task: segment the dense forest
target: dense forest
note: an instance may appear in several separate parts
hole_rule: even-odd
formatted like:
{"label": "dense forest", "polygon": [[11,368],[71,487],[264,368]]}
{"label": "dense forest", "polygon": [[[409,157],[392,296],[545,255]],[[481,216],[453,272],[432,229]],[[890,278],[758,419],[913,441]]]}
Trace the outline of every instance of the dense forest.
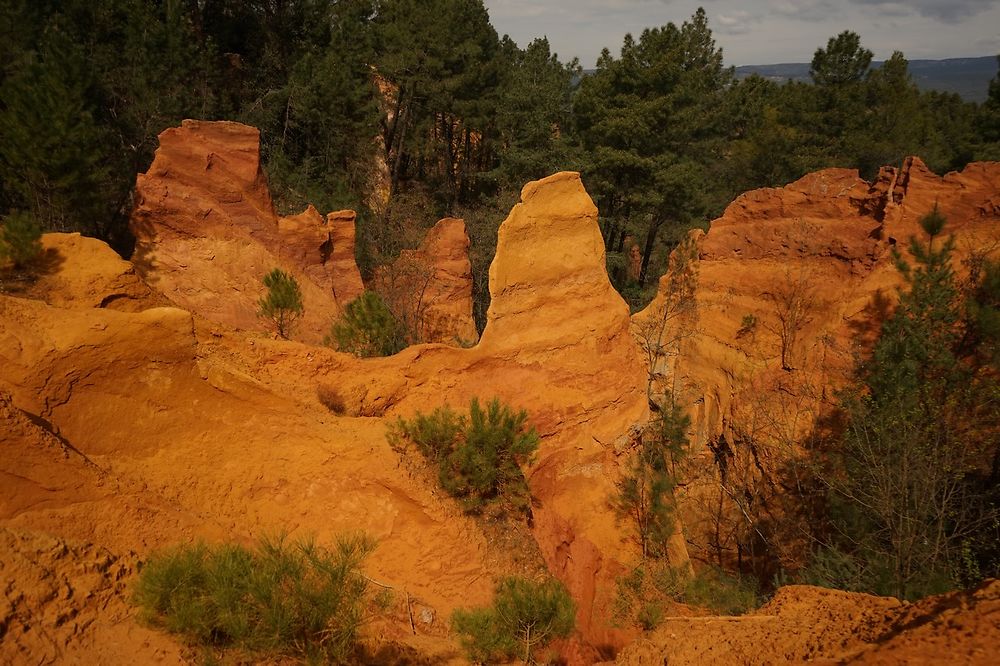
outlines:
{"label": "dense forest", "polygon": [[[482,326],[488,299],[485,282],[499,220],[524,183],[558,170],[580,170],[600,209],[613,281],[634,306],[647,301],[669,250],[687,228],[706,225],[735,196],[748,189],[785,184],[818,167],[857,167],[865,177],[914,153],[939,172],[960,168],[970,160],[1000,158],[1000,83],[994,80],[986,104],[964,103],[957,95],[919,91],[908,74],[906,58],[898,51],[879,69],[869,67],[873,56],[854,33],[843,32],[815,51],[811,83],[776,84],[755,76],[737,81],[700,10],[687,20],[625,36],[619,49],[605,49],[594,72],[584,75],[578,61],[561,62],[544,37],[522,47],[495,32],[481,0],[14,0],[0,7],[0,210],[24,211],[44,230],[75,230],[104,239],[128,256],[128,220],[135,175],[149,167],[160,131],[186,118],[238,120],[260,128],[266,170],[282,213],[313,203],[320,209],[353,208],[359,211],[359,262],[365,275],[417,242],[423,230],[444,214],[466,218],[472,236],[477,318]],[[628,237],[642,249],[641,272],[624,270]]]}

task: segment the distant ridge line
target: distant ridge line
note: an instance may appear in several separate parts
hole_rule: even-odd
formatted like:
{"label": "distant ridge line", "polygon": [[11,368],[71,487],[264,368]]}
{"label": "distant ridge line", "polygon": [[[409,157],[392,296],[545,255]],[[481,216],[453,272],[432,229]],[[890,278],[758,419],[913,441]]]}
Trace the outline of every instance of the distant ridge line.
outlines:
{"label": "distant ridge line", "polygon": [[[967,101],[980,103],[986,100],[990,81],[998,74],[997,56],[989,56],[953,58],[936,60],[920,59],[909,60],[909,72],[917,86],[923,90],[933,90],[957,94]],[[810,63],[776,63],[763,65],[742,65],[735,68],[736,76],[741,79],[757,74],[767,79],[783,83],[789,80],[807,82],[811,80],[809,75]],[[881,67],[884,61],[876,61],[871,65],[875,68]]]}

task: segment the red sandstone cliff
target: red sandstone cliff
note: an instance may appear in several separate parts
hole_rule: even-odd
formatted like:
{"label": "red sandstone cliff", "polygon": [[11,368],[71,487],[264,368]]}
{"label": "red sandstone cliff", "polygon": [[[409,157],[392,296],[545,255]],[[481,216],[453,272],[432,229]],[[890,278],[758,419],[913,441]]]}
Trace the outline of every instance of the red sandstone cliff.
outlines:
{"label": "red sandstone cliff", "polygon": [[137,239],[133,263],[148,283],[178,305],[213,321],[240,328],[263,330],[268,326],[257,317],[258,301],[264,292],[262,277],[273,268],[279,267],[294,274],[302,290],[305,312],[292,337],[317,343],[346,303],[360,293],[360,276],[353,261],[353,216],[341,212],[326,222],[312,206],[299,215],[280,219],[275,212],[260,163],[258,129],[235,123],[185,120],[181,127],[164,130],[151,169],[137,177],[135,207],[129,224]]}
{"label": "red sandstone cliff", "polygon": [[[904,251],[911,236],[922,233],[917,221],[937,204],[948,221],[944,232],[956,236],[956,266],[961,274],[967,261],[978,253],[995,251],[1000,230],[1000,163],[970,164],[963,172],[937,177],[917,158],[909,158],[900,169],[884,168],[876,181],[868,184],[853,170],[829,169],[810,174],[786,187],[757,190],[739,196],[705,234],[694,234],[697,244],[695,305],[698,319],[690,337],[684,337],[679,355],[661,359],[657,372],[677,390],[692,416],[696,460],[684,504],[684,529],[700,555],[709,559],[736,553],[736,536],[720,537],[718,509],[741,484],[768,494],[788,462],[803,454],[799,445],[835,400],[834,392],[849,381],[857,359],[870,349],[901,280],[891,258],[893,247]],[[753,518],[762,531],[785,529],[794,522],[779,499]],[[671,280],[669,274],[661,280],[661,292],[648,308],[634,317],[636,331],[662,308]],[[787,558],[792,553],[780,551],[770,555]],[[792,551],[805,545],[790,543]]]}

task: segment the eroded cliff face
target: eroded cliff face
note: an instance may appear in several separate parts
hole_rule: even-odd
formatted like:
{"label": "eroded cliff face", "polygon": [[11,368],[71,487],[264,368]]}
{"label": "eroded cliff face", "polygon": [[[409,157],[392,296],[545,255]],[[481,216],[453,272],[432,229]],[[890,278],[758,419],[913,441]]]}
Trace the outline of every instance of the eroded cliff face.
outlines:
{"label": "eroded cliff face", "polygon": [[[292,338],[312,343],[320,342],[337,316],[366,289],[355,259],[356,213],[349,210],[329,212],[325,218],[312,205],[297,215],[279,217],[275,212],[260,161],[258,130],[238,123],[185,120],[180,128],[168,129],[160,135],[160,145],[150,169],[137,177],[136,204],[129,223],[137,241],[133,262],[144,279],[171,302],[213,322],[249,330],[271,330],[269,323],[257,316],[259,299],[266,293],[261,278],[275,267],[292,273],[303,294],[304,314],[293,329]],[[382,272],[383,291],[399,300],[394,309],[413,316],[423,341],[470,345],[479,339],[472,316],[472,278],[468,255],[469,241],[462,220],[446,219],[434,226],[418,250],[405,250],[397,263]],[[409,303],[418,292],[418,303]]]}
{"label": "eroded cliff face", "polygon": [[[917,158],[909,158],[900,169],[884,168],[875,183],[865,182],[852,170],[829,169],[813,173],[783,188],[757,190],[738,197],[704,235],[696,234],[696,323],[683,339],[679,355],[659,360],[663,380],[676,388],[693,418],[694,470],[683,504],[686,535],[698,545],[698,554],[712,560],[737,552],[737,537],[719,528],[720,508],[738,485],[768,493],[767,489],[790,481],[788,463],[803,455],[802,444],[824,432],[816,423],[834,404],[836,390],[849,382],[857,362],[871,347],[902,283],[892,258],[893,248],[905,252],[910,237],[923,234],[917,221],[937,205],[948,221],[945,232],[956,237],[955,265],[960,274],[968,272],[968,261],[995,248],[1000,234],[1000,163],[970,164],[963,172],[937,177]],[[803,545],[790,536],[794,509],[775,501],[753,517],[765,537],[788,546],[768,553],[769,557],[788,558]],[[671,281],[668,274],[661,282],[661,292],[648,309],[635,316],[636,328],[662,310]],[[722,516],[724,524],[740,524],[742,519]]]}
{"label": "eroded cliff face", "polygon": [[[5,451],[0,464],[0,543],[5,528],[25,532],[32,548],[34,534],[52,534],[82,546],[94,544],[117,558],[195,539],[252,541],[258,537],[285,531],[330,543],[336,534],[363,531],[378,540],[378,548],[366,566],[372,577],[408,594],[412,604],[428,609],[425,620],[416,619],[422,635],[445,636],[448,615],[457,606],[486,602],[492,590],[491,571],[503,559],[491,550],[479,528],[420,479],[406,473],[385,438],[385,426],[380,420],[337,417],[316,403],[304,404],[250,375],[241,352],[261,339],[238,335],[175,308],[155,308],[137,313],[52,307],[35,300],[0,296],[0,443]],[[102,664],[153,660],[157,642],[135,647],[127,603],[113,606],[121,616],[110,629],[99,622],[91,632],[86,619],[100,616],[97,600],[52,599],[46,614],[79,613],[83,625],[75,632],[70,624],[51,634],[21,634],[20,623],[29,621],[32,582],[2,578],[13,599],[25,597],[29,610],[12,610],[18,641],[0,648],[0,660],[17,659],[18,650],[53,653],[67,660],[91,661],[95,640],[125,648],[100,652]],[[39,559],[38,578],[58,578],[82,564],[70,558],[51,563]]]}
{"label": "eroded cliff face", "polygon": [[295,331],[296,338],[311,342],[320,342],[334,318],[359,291],[360,276],[353,262],[353,218],[344,214],[335,217],[336,224],[326,223],[312,206],[299,215],[278,219],[260,163],[258,130],[238,123],[184,120],[181,127],[164,130],[151,169],[137,177],[136,202],[129,224],[137,240],[133,263],[147,282],[177,305],[217,323],[253,330],[266,330],[267,324],[257,317],[258,301],[265,291],[261,278],[276,267],[294,274],[302,291],[305,312]]}
{"label": "eroded cliff face", "polygon": [[891,598],[799,585],[782,587],[766,605],[748,615],[737,617],[673,617],[620,653],[615,663],[621,666],[660,664],[699,666],[705,664],[753,666],[780,663],[897,664],[924,663],[955,663],[986,666],[996,661],[996,645],[1000,635],[1000,580],[985,581],[977,589],[930,597],[911,604]]}

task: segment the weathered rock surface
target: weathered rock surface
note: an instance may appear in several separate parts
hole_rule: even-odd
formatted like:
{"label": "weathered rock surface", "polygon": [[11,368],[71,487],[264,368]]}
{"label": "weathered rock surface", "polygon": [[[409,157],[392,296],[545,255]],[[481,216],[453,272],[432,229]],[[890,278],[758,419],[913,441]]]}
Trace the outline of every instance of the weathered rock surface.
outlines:
{"label": "weathered rock surface", "polygon": [[42,299],[54,306],[69,308],[106,308],[125,311],[138,311],[166,303],[162,297],[157,295],[140,279],[131,263],[124,260],[102,241],[82,236],[77,233],[47,233],[41,238],[42,252],[37,264],[37,278],[27,289],[25,296]]}
{"label": "weathered rock surface", "polygon": [[378,271],[375,287],[395,312],[402,313],[403,320],[416,329],[423,342],[470,346],[479,340],[472,312],[472,298],[473,280],[468,252],[470,244],[463,219],[445,218],[434,224],[417,250],[403,250],[394,263]]}
{"label": "weathered rock surface", "polygon": [[[496,575],[516,570],[476,525],[419,472],[414,473],[385,441],[386,422],[445,404],[464,409],[471,397],[498,398],[527,412],[543,439],[537,459],[526,469],[535,501],[532,531],[550,570],[567,583],[579,606],[578,625],[585,640],[563,650],[570,663],[590,663],[604,646],[621,646],[628,637],[610,625],[615,578],[635,562],[636,546],[609,507],[628,432],[648,417],[645,367],[626,306],[608,281],[596,209],[576,173],[562,173],[528,185],[501,228],[490,280],[489,320],[478,346],[467,349],[437,344],[414,346],[390,358],[365,360],[317,347],[241,334],[198,317],[234,325],[221,300],[199,296],[198,285],[245,285],[246,253],[269,270],[277,260],[334,302],[362,289],[353,264],[353,218],[344,212],[328,216],[324,238],[318,210],[278,221],[258,180],[255,148],[194,154],[174,145],[168,131],[132,223],[148,226],[144,251],[149,280],[190,311],[159,307],[124,313],[98,307],[120,286],[113,280],[65,303],[0,296],[0,396],[0,481],[0,530],[28,532],[28,547],[0,533],[0,567],[47,550],[42,534],[59,535],[73,558],[34,573],[17,564],[17,580],[45,580],[49,569],[83,577],[107,548],[113,572],[162,545],[199,538],[244,540],[283,529],[329,541],[336,532],[363,529],[381,542],[368,566],[373,577],[405,591],[420,614],[419,633],[439,637],[452,608],[486,602]],[[890,291],[896,281],[887,256],[936,200],[951,219],[961,248],[994,237],[997,213],[997,167],[978,165],[940,180],[912,161],[898,174],[888,171],[872,186],[843,169],[820,172],[782,189],[754,192],[739,198],[699,241],[698,329],[683,344],[683,362],[666,367],[693,408],[699,452],[712,465],[708,445],[724,433],[735,440],[749,413],[769,424],[780,409],[810,409],[827,398],[808,392],[817,380],[834,383],[850,366],[852,344],[865,345],[882,314],[872,296]],[[64,650],[71,644],[105,664],[124,660],[122,651],[176,663],[176,644],[147,642],[124,612],[107,634],[84,622],[99,611],[75,609],[74,602],[50,607],[81,624],[38,650]],[[785,285],[801,289],[812,305],[782,370],[774,309]],[[458,224],[450,220],[426,245],[454,277],[462,272]],[[10,586],[0,618],[8,627],[51,611],[20,588]],[[243,127],[188,127],[202,147],[253,144]],[[320,403],[317,389],[337,391],[351,417],[335,415]],[[784,660],[786,643],[753,633],[739,645],[773,645],[770,661]],[[122,598],[118,585],[101,579],[93,587],[93,599]],[[20,638],[0,644],[0,660],[18,660],[26,643]],[[786,651],[796,659],[824,653],[799,640]],[[706,653],[695,645],[692,659],[743,654],[741,647]],[[186,176],[200,160],[227,175]],[[690,534],[698,534],[700,514],[685,504]],[[67,280],[84,267],[70,258],[63,265]],[[310,264],[310,250],[318,241],[324,260]],[[701,624],[667,625],[693,636]],[[659,643],[649,656],[677,655]],[[800,635],[811,621],[788,623]],[[758,322],[741,335],[747,313]],[[197,225],[189,217],[194,209],[206,211]],[[215,257],[192,259],[195,248]]]}
{"label": "weathered rock surface", "polygon": [[332,288],[338,305],[342,308],[364,292],[364,284],[355,258],[356,222],[356,212],[348,210],[330,212],[327,216],[327,229],[329,230],[330,252],[327,262],[332,278]]}
{"label": "weathered rock surface", "polygon": [[[160,135],[160,144],[150,169],[137,177],[136,204],[129,224],[137,240],[133,263],[149,284],[169,298],[174,303],[212,321],[240,328],[263,330],[267,325],[257,317],[258,300],[264,293],[262,277],[277,266],[294,274],[302,290],[305,312],[297,327],[297,338],[315,342],[320,340],[344,305],[338,298],[356,296],[359,274],[343,265],[348,250],[336,246],[349,238],[353,257],[353,229],[347,233],[348,216],[339,215],[336,234],[313,207],[298,215],[278,220],[260,163],[258,130],[238,123],[185,120],[181,127],[168,129]],[[338,263],[329,264],[335,255]]]}
{"label": "weathered rock surface", "polygon": [[[407,475],[385,438],[385,426],[378,420],[333,417],[325,408],[286,397],[251,377],[239,352],[256,342],[220,328],[202,330],[189,313],[173,308],[156,308],[139,313],[55,308],[34,300],[0,297],[0,390],[12,397],[0,406],[0,482],[0,527],[53,534],[120,553],[137,552],[140,558],[159,547],[196,538],[246,541],[279,531],[313,535],[328,544],[338,532],[366,531],[380,544],[366,566],[372,577],[407,592],[411,601],[433,610],[439,620],[421,628],[424,635],[440,636],[446,632],[445,620],[456,606],[486,602],[492,587],[489,571],[505,567],[476,525],[420,478]],[[102,664],[155,657],[116,634],[103,640]],[[56,640],[62,654],[86,653],[98,638],[85,625],[69,638]],[[0,661],[17,660],[19,647],[40,644],[3,641]],[[120,619],[116,632],[137,629],[130,619]],[[232,348],[217,344],[232,335]],[[87,605],[86,617],[101,610]]]}
{"label": "weathered rock surface", "polygon": [[[937,204],[949,222],[944,232],[956,235],[956,268],[974,253],[994,248],[1000,237],[1000,215],[996,206],[1000,185],[1000,163],[970,164],[963,172],[937,177],[917,158],[909,158],[900,170],[885,167],[875,183],[866,183],[852,170],[829,169],[813,173],[783,188],[757,190],[738,197],[704,235],[698,236],[696,305],[699,320],[679,353],[660,368],[665,380],[678,387],[693,418],[694,445],[704,472],[703,484],[689,485],[684,514],[686,535],[704,549],[703,556],[716,558],[718,545],[708,548],[715,519],[708,496],[719,491],[716,481],[721,459],[730,474],[755,477],[761,469],[773,474],[799,452],[797,445],[834,400],[834,392],[849,381],[857,357],[871,347],[901,281],[892,261],[892,248],[905,250],[911,236],[922,234],[917,221]],[[661,293],[648,309],[635,316],[636,328],[662,310],[670,275],[661,280]],[[764,529],[779,529],[785,517],[779,509]],[[756,460],[749,460],[748,443],[754,442]],[[726,552],[735,553],[735,542],[721,544]]]}
{"label": "weathered rock surface", "polygon": [[[170,307],[131,314],[100,310],[60,310],[34,301],[0,297],[0,390],[9,391],[15,406],[39,419],[82,454],[117,479],[141,484],[149,496],[164,498],[202,534],[243,538],[278,528],[314,532],[325,539],[340,530],[365,530],[382,542],[372,567],[382,576],[405,584],[436,608],[450,608],[466,595],[488,594],[489,581],[478,582],[485,544],[470,523],[434,498],[432,491],[397,471],[398,459],[385,441],[383,424],[367,420],[335,419],[324,409],[311,410],[272,391],[243,372],[240,362],[230,354],[212,356],[210,347],[200,344],[190,313]],[[176,519],[149,526],[130,521],[105,526],[103,515],[75,515],[92,530],[118,529],[136,551],[145,552],[150,532],[159,532],[156,544],[191,535]],[[444,572],[441,561],[464,563]],[[410,581],[411,570],[425,582]],[[213,341],[220,331],[205,332]]]}
{"label": "weathered rock surface", "polygon": [[825,663],[894,664],[916,663],[993,664],[997,658],[996,648],[1000,635],[1000,581],[987,581],[977,589],[932,597],[910,604],[893,599],[806,586],[784,586],[767,605],[752,614],[739,617],[707,617],[667,618],[654,632],[626,648],[615,662],[622,666],[666,663],[688,665],[712,663],[725,666],[812,662]]}
{"label": "weathered rock surface", "polygon": [[129,664],[138,661],[145,663],[183,663],[182,647],[168,636],[141,625],[135,621],[127,600],[130,593],[130,579],[136,568],[135,556],[120,556],[94,544],[69,542],[49,535],[0,527],[0,647],[0,660],[9,664],[69,663]]}

